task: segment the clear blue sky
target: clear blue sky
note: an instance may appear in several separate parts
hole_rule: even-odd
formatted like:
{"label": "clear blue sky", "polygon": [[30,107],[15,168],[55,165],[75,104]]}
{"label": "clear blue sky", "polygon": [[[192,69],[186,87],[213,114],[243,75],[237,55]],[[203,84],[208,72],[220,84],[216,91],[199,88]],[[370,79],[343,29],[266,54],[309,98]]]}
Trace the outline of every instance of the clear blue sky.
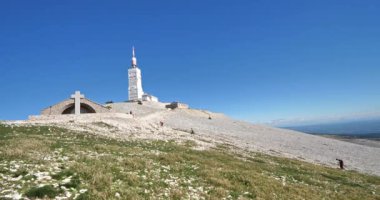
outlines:
{"label": "clear blue sky", "polygon": [[327,0],[317,1],[294,0],[286,1],[278,0],[206,1],[165,1],[117,1],[69,0],[21,1],[15,0],[0,2],[0,119],[22,119],[66,98],[76,90],[80,90],[89,98],[101,103],[109,100],[122,101],[128,98],[127,70],[130,65],[131,47],[135,45],[138,62],[143,74],[143,87],[145,91],[157,96],[163,101],[182,101],[195,108],[201,108],[224,113],[236,118],[256,122],[270,122],[274,120],[289,120],[314,117],[354,115],[360,113],[380,112],[380,1]]}

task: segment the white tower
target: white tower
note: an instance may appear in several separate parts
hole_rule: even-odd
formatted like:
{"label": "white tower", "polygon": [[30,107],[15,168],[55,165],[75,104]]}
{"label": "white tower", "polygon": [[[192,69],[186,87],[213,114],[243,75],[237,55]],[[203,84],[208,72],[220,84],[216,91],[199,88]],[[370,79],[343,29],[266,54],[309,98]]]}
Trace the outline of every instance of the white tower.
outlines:
{"label": "white tower", "polygon": [[128,93],[129,97],[128,100],[131,101],[135,101],[142,100],[142,97],[144,93],[142,87],[142,82],[141,71],[137,66],[137,60],[135,56],[135,51],[133,46],[132,51],[132,55],[131,66],[128,70],[128,76],[129,82]]}

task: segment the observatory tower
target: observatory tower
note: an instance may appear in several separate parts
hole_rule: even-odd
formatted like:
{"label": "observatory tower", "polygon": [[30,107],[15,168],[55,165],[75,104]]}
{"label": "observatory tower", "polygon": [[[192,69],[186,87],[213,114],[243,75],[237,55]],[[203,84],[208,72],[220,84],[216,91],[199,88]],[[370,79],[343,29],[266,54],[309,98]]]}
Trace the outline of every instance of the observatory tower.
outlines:
{"label": "observatory tower", "polygon": [[131,67],[128,70],[129,87],[128,88],[128,100],[131,101],[135,101],[142,100],[142,98],[144,94],[142,86],[142,80],[141,71],[138,67],[137,64],[137,60],[135,54],[135,50],[133,46],[132,51]]}

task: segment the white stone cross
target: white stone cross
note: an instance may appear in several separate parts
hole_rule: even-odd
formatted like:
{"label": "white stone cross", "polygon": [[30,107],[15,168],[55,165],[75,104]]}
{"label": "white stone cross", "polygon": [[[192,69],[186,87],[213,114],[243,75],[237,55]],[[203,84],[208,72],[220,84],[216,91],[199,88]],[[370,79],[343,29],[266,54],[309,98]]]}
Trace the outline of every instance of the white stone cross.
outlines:
{"label": "white stone cross", "polygon": [[80,91],[76,91],[75,94],[71,95],[71,99],[72,98],[74,99],[75,107],[75,114],[78,115],[80,114],[80,107],[81,103],[80,102],[81,98],[84,98],[84,95],[80,94]]}

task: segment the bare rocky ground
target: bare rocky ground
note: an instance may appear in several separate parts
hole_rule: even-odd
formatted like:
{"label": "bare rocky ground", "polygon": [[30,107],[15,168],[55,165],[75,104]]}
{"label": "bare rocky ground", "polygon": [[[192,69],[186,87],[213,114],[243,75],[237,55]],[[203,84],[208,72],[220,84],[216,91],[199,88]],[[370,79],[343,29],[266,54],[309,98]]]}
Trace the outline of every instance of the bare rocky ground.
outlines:
{"label": "bare rocky ground", "polygon": [[[142,106],[136,103],[116,103],[108,105],[119,114],[91,115],[82,115],[76,118],[68,117],[54,118],[56,119],[41,118],[25,121],[18,121],[6,122],[9,124],[51,124],[73,130],[90,132],[94,134],[105,135],[109,137],[129,140],[138,139],[161,140],[193,141],[197,144],[197,149],[205,149],[220,144],[229,144],[238,151],[242,150],[257,151],[273,155],[276,155],[303,160],[309,162],[335,167],[337,166],[336,158],[344,160],[346,168],[352,170],[380,176],[380,148],[371,147],[303,133],[254,124],[232,119],[222,114],[199,110],[191,109],[179,109],[171,110],[165,109],[163,103],[145,102]],[[165,124],[162,128],[160,125],[160,120]],[[118,113],[130,113],[131,110],[134,115]],[[94,123],[99,123],[103,126],[94,125]],[[190,134],[193,129],[194,134]]]}
{"label": "bare rocky ground", "polygon": [[[379,148],[365,146],[352,143],[244,122],[232,119],[222,114],[192,109],[167,110],[162,103],[144,102],[143,106],[136,103],[118,103],[109,105],[115,113],[50,116],[32,116],[29,120],[0,122],[0,191],[0,199],[149,199],[379,199]],[[334,158],[343,158],[348,170],[338,170]]]}

